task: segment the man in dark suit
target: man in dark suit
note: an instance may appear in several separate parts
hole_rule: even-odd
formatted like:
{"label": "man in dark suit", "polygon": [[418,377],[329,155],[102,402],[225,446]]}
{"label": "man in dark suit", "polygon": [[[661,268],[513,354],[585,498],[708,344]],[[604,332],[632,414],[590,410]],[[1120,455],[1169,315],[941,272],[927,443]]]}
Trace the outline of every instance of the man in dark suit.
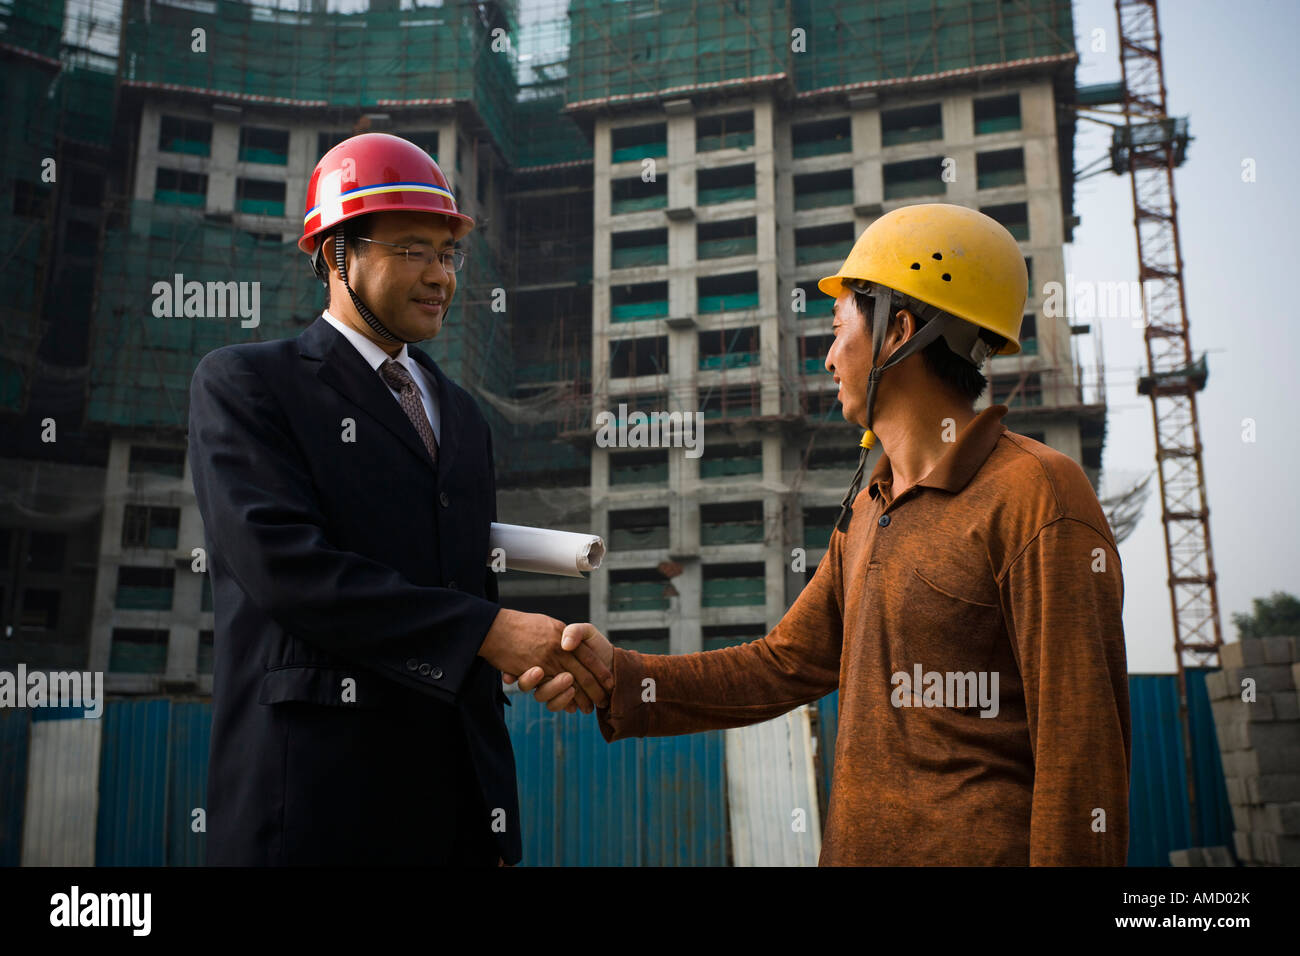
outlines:
{"label": "man in dark suit", "polygon": [[302,246],[330,290],[330,308],[296,339],[223,346],[201,359],[192,381],[189,435],[195,491],[204,523],[215,614],[213,713],[207,815],[208,863],[245,865],[390,863],[494,865],[521,859],[515,765],[504,717],[501,669],[515,675],[540,659],[549,672],[580,675],[582,709],[605,704],[613,676],[589,647],[571,654],[560,649],[561,621],[500,608],[495,577],[488,567],[489,523],[497,518],[490,430],[473,399],[412,343],[438,335],[465,254],[454,246],[474,223],[458,209],[437,164],[413,144],[381,133],[347,139],[321,159],[310,184]]}

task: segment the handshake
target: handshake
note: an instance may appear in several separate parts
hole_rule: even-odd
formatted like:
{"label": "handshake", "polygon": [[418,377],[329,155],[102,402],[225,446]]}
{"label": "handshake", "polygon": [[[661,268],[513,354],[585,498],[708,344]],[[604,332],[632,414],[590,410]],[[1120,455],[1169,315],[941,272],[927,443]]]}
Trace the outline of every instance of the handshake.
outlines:
{"label": "handshake", "polygon": [[499,670],[506,684],[517,682],[522,691],[534,691],[534,699],[547,704],[549,710],[592,713],[594,709],[607,707],[614,682],[612,670],[613,646],[591,623],[565,624],[544,614],[527,613],[501,608],[479,651],[479,655]]}

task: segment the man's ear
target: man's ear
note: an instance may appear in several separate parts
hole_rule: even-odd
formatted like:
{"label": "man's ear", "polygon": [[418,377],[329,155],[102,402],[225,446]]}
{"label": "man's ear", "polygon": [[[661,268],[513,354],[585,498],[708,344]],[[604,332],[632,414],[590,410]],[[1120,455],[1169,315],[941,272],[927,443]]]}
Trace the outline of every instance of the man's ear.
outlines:
{"label": "man's ear", "polygon": [[884,362],[900,347],[916,333],[918,327],[915,317],[908,309],[900,308],[893,315],[887,327],[885,340],[883,344],[880,362]]}

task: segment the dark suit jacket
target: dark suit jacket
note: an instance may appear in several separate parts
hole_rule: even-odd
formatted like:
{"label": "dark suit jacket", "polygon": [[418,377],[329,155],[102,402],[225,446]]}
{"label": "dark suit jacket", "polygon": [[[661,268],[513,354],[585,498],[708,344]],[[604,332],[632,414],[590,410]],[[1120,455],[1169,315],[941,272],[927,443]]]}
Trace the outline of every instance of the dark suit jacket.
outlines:
{"label": "dark suit jacket", "polygon": [[514,759],[505,723],[500,673],[476,654],[499,609],[495,575],[487,568],[489,523],[497,518],[491,433],[474,400],[416,348],[411,356],[436,378],[442,425],[437,469],[391,391],[351,344],[321,316],[296,339],[225,346],[203,357],[191,382],[189,440],[194,486],[204,525],[215,620],[213,707],[207,814],[209,864],[436,863],[453,860],[453,847],[474,846],[516,863],[522,855]]}

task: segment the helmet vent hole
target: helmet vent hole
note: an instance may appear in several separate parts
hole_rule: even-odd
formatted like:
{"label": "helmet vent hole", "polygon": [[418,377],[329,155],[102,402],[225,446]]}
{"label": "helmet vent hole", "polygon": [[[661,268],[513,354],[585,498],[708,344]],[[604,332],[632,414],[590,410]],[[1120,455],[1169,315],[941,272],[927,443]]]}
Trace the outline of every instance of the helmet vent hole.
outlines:
{"label": "helmet vent hole", "polygon": [[913,262],[910,267],[913,270],[919,270],[920,266],[919,262]]}
{"label": "helmet vent hole", "polygon": [[950,274],[944,273],[941,277],[943,281],[947,282],[952,280]]}
{"label": "helmet vent hole", "polygon": [[936,252],[931,255],[934,260],[940,261],[942,260],[942,256],[940,252]]}

